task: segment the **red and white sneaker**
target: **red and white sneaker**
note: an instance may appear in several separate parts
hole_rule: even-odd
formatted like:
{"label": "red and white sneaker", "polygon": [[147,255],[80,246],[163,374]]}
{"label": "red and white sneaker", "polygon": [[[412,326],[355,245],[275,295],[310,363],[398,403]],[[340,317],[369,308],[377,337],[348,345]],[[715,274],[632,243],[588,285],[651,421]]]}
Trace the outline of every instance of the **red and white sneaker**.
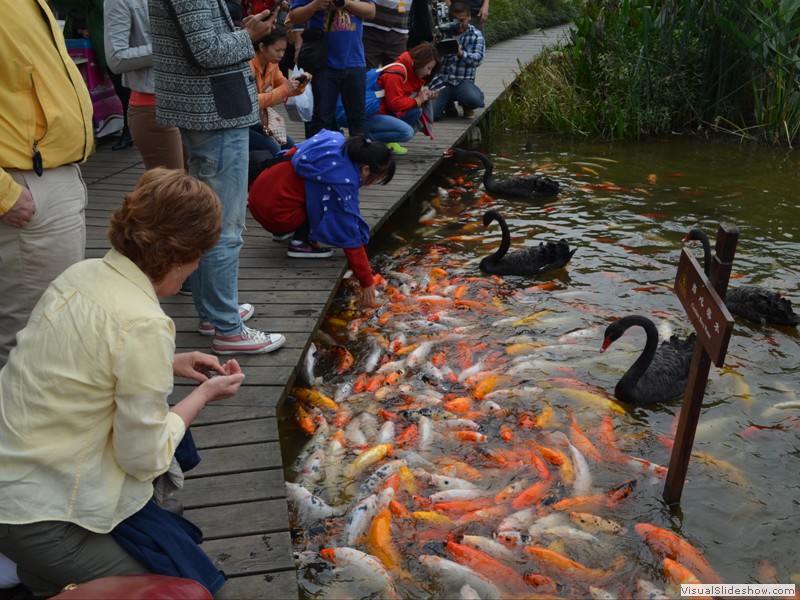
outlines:
{"label": "red and white sneaker", "polygon": [[220,355],[235,354],[258,354],[271,352],[282,347],[286,340],[285,335],[266,333],[243,326],[242,330],[236,334],[228,336],[223,336],[217,333],[214,336],[211,346],[213,352]]}
{"label": "red and white sneaker", "polygon": [[[198,327],[198,334],[206,336],[211,336],[215,334],[215,328],[208,320],[201,320]],[[239,306],[239,314],[242,320],[245,321],[249,320],[254,314],[254,306],[248,303],[244,303]]]}

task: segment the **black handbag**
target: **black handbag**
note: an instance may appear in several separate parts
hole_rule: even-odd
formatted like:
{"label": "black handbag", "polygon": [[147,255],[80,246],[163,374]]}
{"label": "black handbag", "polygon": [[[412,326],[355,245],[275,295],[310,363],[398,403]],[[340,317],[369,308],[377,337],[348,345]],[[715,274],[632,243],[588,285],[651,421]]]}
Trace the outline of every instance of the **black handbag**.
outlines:
{"label": "black handbag", "polygon": [[305,71],[314,75],[327,66],[328,41],[326,32],[330,25],[333,15],[331,11],[325,30],[306,28],[302,33],[302,42],[298,56],[297,62],[297,66]]}

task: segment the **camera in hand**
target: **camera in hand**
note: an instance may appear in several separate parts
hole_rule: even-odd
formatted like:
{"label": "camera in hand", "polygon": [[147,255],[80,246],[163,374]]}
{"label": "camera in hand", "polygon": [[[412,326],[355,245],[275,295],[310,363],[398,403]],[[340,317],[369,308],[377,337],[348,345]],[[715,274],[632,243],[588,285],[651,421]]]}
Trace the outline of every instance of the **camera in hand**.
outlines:
{"label": "camera in hand", "polygon": [[434,24],[435,35],[437,40],[436,45],[436,49],[441,56],[458,53],[458,43],[457,38],[460,33],[460,29],[461,25],[460,21],[451,18],[449,11],[449,4],[442,2],[436,2],[433,8]]}
{"label": "camera in hand", "polygon": [[332,0],[332,3],[335,8],[340,9],[344,9],[346,0]]}
{"label": "camera in hand", "polygon": [[307,78],[307,75],[304,74],[297,76],[296,81],[299,83],[297,84],[302,84],[306,82]]}

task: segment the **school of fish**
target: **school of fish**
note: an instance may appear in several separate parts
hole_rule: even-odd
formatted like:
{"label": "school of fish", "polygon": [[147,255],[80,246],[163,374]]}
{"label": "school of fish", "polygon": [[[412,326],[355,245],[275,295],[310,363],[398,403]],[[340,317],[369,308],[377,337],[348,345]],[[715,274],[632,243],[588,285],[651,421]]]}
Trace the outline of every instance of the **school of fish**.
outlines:
{"label": "school of fish", "polygon": [[[447,249],[433,245],[423,254],[408,251],[379,272],[377,283],[384,305],[374,310],[357,309],[352,292],[328,316],[301,364],[301,374],[289,394],[288,407],[294,424],[307,440],[288,470],[286,493],[289,500],[300,585],[309,597],[322,598],[669,598],[678,596],[681,583],[718,583],[722,581],[699,547],[671,530],[667,523],[637,522],[631,526],[626,507],[660,495],[668,469],[631,449],[641,447],[627,428],[624,434],[616,424],[628,411],[608,390],[577,377],[571,365],[598,351],[598,327],[548,335],[565,317],[545,307],[521,315],[508,307],[530,295],[559,289],[558,282],[539,283],[521,290],[496,277],[478,275],[476,269],[448,260]],[[694,455],[736,475],[734,466],[696,451]],[[464,226],[453,239],[466,243],[480,237]],[[672,448],[672,435],[660,435],[661,450]],[[757,436],[764,431],[753,425],[741,437]],[[750,392],[737,381],[742,399]],[[420,220],[432,224],[435,211]]]}

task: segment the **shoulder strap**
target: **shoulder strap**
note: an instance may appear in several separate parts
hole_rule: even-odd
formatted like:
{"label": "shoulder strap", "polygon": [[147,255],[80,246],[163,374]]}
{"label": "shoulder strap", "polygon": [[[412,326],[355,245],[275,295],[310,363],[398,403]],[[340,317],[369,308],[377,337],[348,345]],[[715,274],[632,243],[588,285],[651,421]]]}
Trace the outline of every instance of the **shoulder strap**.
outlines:
{"label": "shoulder strap", "polygon": [[[403,82],[405,83],[407,79],[407,68],[403,63],[399,62],[393,62],[376,69],[376,72],[380,73],[384,71],[388,73],[397,74],[403,74]],[[402,73],[397,70],[387,70],[391,67],[399,67],[402,69]]]}

